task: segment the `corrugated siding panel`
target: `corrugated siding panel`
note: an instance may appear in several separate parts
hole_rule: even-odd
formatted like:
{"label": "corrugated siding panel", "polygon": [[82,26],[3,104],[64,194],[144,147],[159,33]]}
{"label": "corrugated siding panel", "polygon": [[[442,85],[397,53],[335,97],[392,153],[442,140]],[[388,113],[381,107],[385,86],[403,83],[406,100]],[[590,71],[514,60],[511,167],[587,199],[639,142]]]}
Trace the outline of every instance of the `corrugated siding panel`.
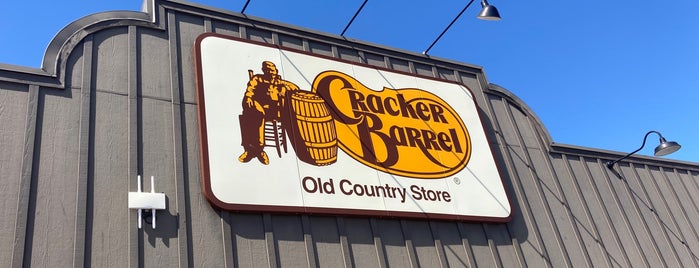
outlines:
{"label": "corrugated siding panel", "polygon": [[361,62],[358,52],[358,51],[352,49],[339,47],[338,52],[340,59],[347,60],[353,62]]}
{"label": "corrugated siding panel", "polygon": [[212,20],[211,25],[212,23],[212,32],[214,32],[231,36],[240,37],[241,37],[240,30],[241,26],[240,25],[227,22],[223,22],[219,20]]}
{"label": "corrugated siding panel", "polygon": [[[201,177],[199,157],[198,126],[196,120],[185,120],[186,137],[186,145],[185,154],[187,165],[185,165],[186,177],[189,199],[188,207],[189,211],[186,221],[192,237],[191,242],[192,262],[207,267],[222,267],[226,261],[225,255],[226,251],[231,249],[232,241],[223,241],[224,233],[224,228],[228,229],[228,234],[230,235],[230,225],[224,221],[228,215],[214,210],[204,197],[201,186]],[[188,104],[184,106],[185,110],[184,117],[188,119],[196,118],[198,108],[194,105]]]}
{"label": "corrugated siding panel", "polygon": [[[496,124],[498,132],[502,134],[501,142],[505,142],[504,147],[501,147],[506,158],[508,159],[506,164],[513,173],[509,175],[518,180],[512,182],[515,195],[511,197],[517,199],[517,203],[522,205],[541,204],[538,200],[538,193],[531,193],[533,185],[527,184],[525,178],[531,178],[531,171],[526,156],[524,156],[522,141],[518,138],[518,134],[514,124],[512,112],[507,102],[495,96],[490,98],[494,115],[491,120]],[[539,237],[540,230],[534,227],[536,221],[546,220],[546,216],[536,215],[543,210],[530,207],[523,207],[517,208],[515,205],[515,218],[511,224],[524,236],[522,239],[530,242],[521,245],[521,249],[525,260],[529,262],[536,262],[542,268],[545,264],[541,263],[542,257],[547,255],[541,244]],[[527,226],[526,230],[516,227],[522,227]]]}
{"label": "corrugated siding panel", "polygon": [[[87,216],[81,220],[85,225],[85,266],[106,266],[123,265],[125,261],[122,256],[128,256],[129,245],[128,234],[129,219],[128,215],[129,211],[120,208],[127,205],[127,197],[122,193],[129,190],[129,151],[128,85],[129,81],[128,68],[129,57],[127,27],[119,27],[95,34],[91,42],[87,42],[86,52],[83,58],[83,66],[88,76],[82,80],[94,85],[94,89],[87,87],[93,97],[91,102],[92,118],[88,120],[91,125],[90,132],[89,167],[85,209]],[[75,262],[81,257],[77,254]],[[87,66],[87,62],[94,63]]]}
{"label": "corrugated siding panel", "polygon": [[391,68],[400,71],[407,72],[411,72],[410,66],[408,61],[406,60],[390,58],[389,63],[390,63],[389,68]]}
{"label": "corrugated siding panel", "polygon": [[128,159],[128,119],[127,115],[128,97],[110,92],[96,92],[94,103],[94,127],[91,131],[92,142],[90,162],[92,167],[89,177],[90,181],[88,185],[87,230],[88,228],[86,247],[89,251],[87,265],[107,267],[107,266],[123,265],[123,256],[128,255],[128,226],[134,222],[129,221],[128,210],[123,209],[127,204],[127,196],[123,193],[129,189]]}
{"label": "corrugated siding panel", "polygon": [[436,248],[435,243],[436,237],[433,236],[432,231],[429,225],[429,222],[423,221],[404,221],[404,232],[406,239],[409,243],[408,248],[410,251],[410,247],[414,248],[415,259],[419,266],[424,267],[437,267],[441,266],[441,260]]}
{"label": "corrugated siding panel", "polygon": [[321,217],[311,216],[310,219],[310,234],[309,234],[313,241],[313,245],[316,251],[317,261],[318,266],[323,267],[341,267],[345,265],[344,262],[345,255],[343,247],[347,247],[346,243],[341,243],[340,235],[338,232],[338,225],[336,217]]}
{"label": "corrugated siding panel", "polygon": [[39,98],[39,112],[35,158],[35,166],[28,210],[30,215],[28,219],[25,258],[31,256],[31,259],[25,259],[25,263],[34,266],[71,266],[73,253],[74,234],[75,234],[76,181],[78,177],[78,166],[80,127],[80,90],[68,89],[61,91],[41,91]]}
{"label": "corrugated siding panel", "polygon": [[678,257],[674,249],[670,247],[669,238],[663,225],[657,219],[655,215],[655,210],[649,202],[646,189],[641,180],[648,180],[640,175],[638,169],[632,166],[621,164],[618,167],[628,186],[628,191],[633,197],[637,207],[637,212],[641,218],[643,224],[647,229],[648,239],[655,242],[651,244],[654,248],[646,249],[645,253],[652,249],[654,254],[645,254],[650,264],[656,259],[664,265],[673,266],[677,266]]}
{"label": "corrugated siding panel", "polygon": [[550,192],[549,204],[554,214],[555,225],[561,236],[562,244],[560,249],[564,258],[568,260],[570,264],[585,264],[585,266],[591,266],[591,260],[587,248],[583,243],[583,239],[585,230],[579,228],[580,215],[575,213],[583,210],[582,205],[577,201],[579,198],[576,183],[574,177],[572,177],[571,169],[566,156],[558,154],[552,154],[551,159],[555,175],[554,177],[544,179],[553,187],[547,188]]}
{"label": "corrugated siding panel", "polygon": [[[699,265],[699,228],[694,224],[699,218],[699,167],[631,158],[616,166],[617,174],[606,169],[604,162],[618,155],[574,148],[563,150],[554,148],[539,120],[525,105],[504,90],[488,84],[480,70],[458,64],[433,62],[419,55],[406,55],[365,45],[355,46],[344,40],[215,12],[188,12],[199,8],[160,0],[163,8],[156,28],[125,21],[106,28],[82,32],[87,36],[68,53],[65,89],[40,88],[36,85],[0,84],[0,166],[3,171],[0,178],[0,213],[7,216],[0,220],[0,264],[43,266],[250,267],[473,267],[605,267],[694,267]],[[462,82],[472,91],[481,111],[513,204],[513,219],[505,224],[301,215],[284,215],[224,212],[212,208],[201,193],[197,112],[192,49],[197,35],[209,31],[239,36],[332,57]],[[150,191],[149,176],[155,176],[156,191],[167,195],[167,210],[158,213],[156,231],[147,225],[140,231],[135,226],[136,212],[127,210],[127,192],[136,190],[136,174],[144,175],[144,190]]]}
{"label": "corrugated siding panel", "polygon": [[[235,259],[234,265],[240,267],[269,267],[272,262],[276,263],[276,258],[269,259],[268,254],[271,251],[267,248],[266,237],[267,237],[262,215],[244,214],[232,214],[227,218],[230,225],[233,240],[231,242],[232,246],[230,250],[232,251]],[[274,254],[273,250],[270,254]]]}
{"label": "corrugated siding panel", "polygon": [[310,52],[321,55],[328,56],[333,56],[332,47],[331,45],[319,42],[311,41],[309,43],[310,50],[308,51]]}
{"label": "corrugated siding panel", "polygon": [[[0,83],[0,171],[0,197],[0,211],[4,216],[0,218],[0,230],[15,230],[15,225],[19,215],[18,200],[22,182],[22,173],[23,159],[22,155],[24,150],[25,136],[28,134],[24,127],[27,123],[29,107],[29,86],[16,84]],[[12,250],[6,249],[12,249],[15,238],[15,232],[0,232],[0,260],[12,260]]]}
{"label": "corrugated siding panel", "polygon": [[177,35],[176,42],[171,40],[171,44],[176,46],[177,57],[178,61],[172,64],[176,66],[180,66],[176,77],[173,78],[173,83],[181,83],[180,89],[182,96],[179,101],[194,104],[196,103],[196,92],[194,72],[192,66],[194,66],[194,55],[192,53],[196,38],[201,34],[205,32],[203,18],[184,14],[177,16],[177,31],[172,32]]}
{"label": "corrugated siding panel", "polygon": [[468,244],[467,250],[473,257],[471,264],[476,266],[489,267],[495,266],[495,259],[494,250],[489,243],[489,239],[484,232],[483,224],[471,223],[462,223],[460,232],[464,242]]}
{"label": "corrugated siding panel", "polygon": [[385,68],[387,67],[385,58],[384,56],[378,55],[371,53],[364,53],[365,61],[365,63],[374,66]]}
{"label": "corrugated siding panel", "polygon": [[380,219],[375,221],[375,225],[371,226],[376,236],[380,237],[383,252],[386,262],[397,267],[411,267],[411,260],[408,254],[408,250],[413,250],[406,247],[406,240],[403,235],[403,231],[399,220],[393,220]]}
{"label": "corrugated siding panel", "polygon": [[274,248],[269,250],[275,250],[277,253],[277,263],[284,266],[293,267],[304,267],[309,266],[308,256],[316,256],[310,252],[308,253],[304,242],[304,235],[301,217],[299,216],[281,215],[272,215],[272,224],[270,232],[274,235]]}
{"label": "corrugated siding panel", "polygon": [[107,91],[126,95],[128,92],[128,68],[127,69],[129,59],[128,54],[128,42],[127,27],[120,27],[110,29],[94,34],[93,40],[94,50],[94,65],[91,71],[93,76],[95,88],[100,91]]}

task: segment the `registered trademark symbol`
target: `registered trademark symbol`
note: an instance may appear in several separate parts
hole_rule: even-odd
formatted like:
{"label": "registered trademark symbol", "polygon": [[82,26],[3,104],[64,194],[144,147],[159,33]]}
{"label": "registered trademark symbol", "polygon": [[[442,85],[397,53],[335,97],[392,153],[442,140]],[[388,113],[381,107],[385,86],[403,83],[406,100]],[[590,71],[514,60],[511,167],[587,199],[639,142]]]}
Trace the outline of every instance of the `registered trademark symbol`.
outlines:
{"label": "registered trademark symbol", "polygon": [[455,184],[458,184],[456,185],[460,184],[460,179],[458,177],[454,177],[454,179],[453,179]]}

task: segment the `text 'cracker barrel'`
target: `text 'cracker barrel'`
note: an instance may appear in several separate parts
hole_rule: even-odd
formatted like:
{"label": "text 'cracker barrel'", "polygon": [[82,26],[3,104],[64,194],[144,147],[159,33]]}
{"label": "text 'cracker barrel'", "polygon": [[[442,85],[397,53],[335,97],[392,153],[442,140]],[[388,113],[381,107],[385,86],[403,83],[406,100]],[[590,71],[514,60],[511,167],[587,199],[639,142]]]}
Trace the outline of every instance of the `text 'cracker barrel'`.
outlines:
{"label": "text 'cracker barrel'", "polygon": [[337,135],[332,117],[323,99],[314,93],[305,91],[294,91],[291,95],[287,104],[290,118],[289,123],[291,131],[287,133],[291,136],[293,146],[297,156],[301,160],[307,163],[318,166],[333,164],[337,159]]}

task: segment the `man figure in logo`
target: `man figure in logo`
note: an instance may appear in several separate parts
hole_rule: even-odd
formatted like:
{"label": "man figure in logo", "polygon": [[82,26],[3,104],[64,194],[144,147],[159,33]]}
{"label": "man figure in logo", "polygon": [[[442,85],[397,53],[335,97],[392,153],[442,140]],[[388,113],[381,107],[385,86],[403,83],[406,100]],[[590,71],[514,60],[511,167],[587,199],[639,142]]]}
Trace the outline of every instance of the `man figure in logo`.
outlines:
{"label": "man figure in logo", "polygon": [[267,155],[264,151],[264,125],[265,121],[280,120],[285,96],[288,91],[292,91],[299,90],[299,87],[293,83],[282,79],[274,63],[265,60],[262,64],[262,74],[253,75],[252,70],[249,70],[250,78],[242,103],[243,111],[239,118],[240,120],[242,144],[245,151],[239,156],[238,160],[243,163],[248,162],[255,157],[262,163],[266,165],[270,163]]}

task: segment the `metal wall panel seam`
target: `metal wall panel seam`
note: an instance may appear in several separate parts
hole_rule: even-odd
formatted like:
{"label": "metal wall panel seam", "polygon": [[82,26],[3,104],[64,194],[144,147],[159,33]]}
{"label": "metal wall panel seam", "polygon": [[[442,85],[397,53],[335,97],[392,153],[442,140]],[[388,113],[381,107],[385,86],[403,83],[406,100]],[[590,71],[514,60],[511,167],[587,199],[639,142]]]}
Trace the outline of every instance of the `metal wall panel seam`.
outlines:
{"label": "metal wall panel seam", "polygon": [[315,246],[311,228],[310,220],[308,215],[304,213],[301,217],[302,228],[304,240],[305,249],[307,254],[307,259],[308,267],[318,267],[318,262],[319,264],[317,253]]}
{"label": "metal wall panel seam", "polygon": [[[606,172],[606,167],[604,163],[602,163],[602,159],[596,158],[597,165],[601,171],[604,175],[604,180],[609,191],[614,200],[614,204],[624,220],[622,224],[628,232],[635,247],[635,251],[638,252],[645,266],[649,267],[649,263],[646,257],[643,253],[640,243],[630,223],[630,218],[624,209],[618,193],[612,184],[611,178],[608,172]],[[628,261],[630,266],[630,261],[627,254],[625,252],[629,251],[624,247],[619,238],[617,238],[618,243],[623,251],[622,252]],[[613,222],[609,216],[608,218],[610,227],[613,227]],[[616,228],[614,226],[613,230],[615,235],[617,233]]]}
{"label": "metal wall panel seam", "polygon": [[[692,178],[696,175],[693,175],[693,171],[689,170],[686,170],[688,175],[690,178],[689,180],[685,180],[690,182],[691,182],[693,186],[694,192],[699,192],[699,178],[696,179]],[[699,205],[699,200],[695,200],[692,198],[693,201],[695,205]],[[698,212],[699,214],[699,207],[697,207]],[[684,180],[683,180],[684,183],[686,181]]]}
{"label": "metal wall panel seam", "polygon": [[408,60],[408,68],[410,73],[413,74],[417,74],[417,70],[413,61],[412,60]]}
{"label": "metal wall panel seam", "polygon": [[357,50],[356,49],[359,60],[359,63],[363,64],[367,64],[368,66],[368,59],[367,61],[366,56],[364,52],[365,51]]}
{"label": "metal wall panel seam", "polygon": [[[492,129],[495,136],[496,143],[499,144],[500,153],[503,163],[497,168],[501,171],[507,171],[508,177],[511,183],[506,189],[510,194],[510,198],[524,197],[526,200],[526,196],[522,196],[521,194],[517,194],[517,189],[521,193],[523,190],[521,185],[517,181],[519,178],[518,173],[515,169],[512,161],[512,157],[508,149],[506,138],[501,134],[502,132],[500,127],[501,123],[495,114],[494,107],[485,93],[481,95],[487,100],[483,102],[487,108],[482,110],[488,110]],[[520,263],[526,263],[521,246],[513,244]],[[512,221],[506,224],[510,237],[513,242],[519,242],[512,236],[513,232],[511,230]],[[523,222],[526,225],[528,217],[526,217],[528,209],[521,207]],[[460,72],[457,75],[457,79],[460,83],[465,84],[464,79]],[[508,102],[501,97],[497,96],[504,103]],[[473,258],[473,252],[469,252],[471,258]],[[507,170],[502,170],[502,165]],[[472,261],[475,266],[475,258]],[[505,104],[502,108],[506,109]],[[519,203],[523,205],[528,203]],[[512,215],[516,214],[512,211]]]}
{"label": "metal wall panel seam", "polygon": [[[699,264],[697,264],[697,256],[690,246],[688,237],[693,237],[695,238],[699,237],[696,230],[690,220],[690,218],[683,204],[679,198],[679,196],[668,175],[668,174],[663,167],[660,167],[660,170],[663,177],[668,184],[668,187],[675,199],[677,206],[679,207],[685,222],[691,233],[690,235],[686,235],[681,241],[684,247],[689,251],[690,255],[692,255],[695,266],[699,267]],[[678,175],[676,170],[672,168],[673,172],[671,173],[675,174],[677,181],[681,181],[681,179]],[[684,184],[681,185],[684,187]],[[694,240],[696,243],[696,239]]]}
{"label": "metal wall panel seam", "polygon": [[[650,178],[655,191],[654,191],[661,200],[661,205],[666,213],[667,217],[669,217],[673,226],[675,230],[671,229],[667,222],[662,219],[659,213],[659,209],[655,208],[653,211],[656,218],[661,224],[664,229],[668,230],[679,242],[683,241],[683,235],[676,222],[672,214],[666,199],[663,195],[657,182],[655,178],[647,165],[643,165],[643,168]],[[679,256],[679,252],[677,252],[678,260],[680,265],[685,266],[682,262],[683,258]],[[669,241],[671,247],[677,251],[677,249],[672,243],[672,241]]]}
{"label": "metal wall panel seam", "polygon": [[175,199],[176,203],[177,235],[179,258],[179,263],[180,267],[189,267],[193,265],[192,255],[192,245],[190,244],[191,228],[189,219],[190,215],[187,185],[184,169],[183,126],[183,110],[181,102],[182,96],[180,59],[179,40],[178,20],[174,11],[168,10],[167,14],[168,18],[167,26],[168,30],[168,35],[170,62],[170,73],[172,104],[174,151],[174,155],[175,178],[172,178],[176,186],[176,195]]}
{"label": "metal wall panel seam", "polygon": [[467,233],[465,229],[464,224],[463,222],[458,222],[457,225],[457,229],[459,233],[459,235],[461,239],[463,248],[468,258],[468,266],[471,267],[476,267],[475,257],[469,240],[468,239],[465,234]]}
{"label": "metal wall panel seam", "polygon": [[344,217],[337,216],[336,219],[337,225],[340,244],[343,255],[343,259],[344,267],[355,267],[355,263],[353,261],[353,255],[348,242],[347,233],[344,220]]}
{"label": "metal wall panel seam", "polygon": [[382,55],[382,56],[384,60],[384,64],[385,66],[383,67],[387,68],[392,69],[391,66],[391,61],[390,57]]}
{"label": "metal wall panel seam", "polygon": [[419,264],[417,258],[417,254],[411,237],[406,236],[406,231],[408,228],[406,220],[402,219],[400,221],[401,230],[400,230],[403,237],[405,243],[405,247],[409,260],[411,264],[411,267],[419,267]]}
{"label": "metal wall panel seam", "polygon": [[[693,263],[695,267],[699,267],[697,263],[697,257],[692,250],[688,246],[686,242],[687,241],[685,232],[683,231],[678,222],[679,221],[676,216],[678,214],[673,212],[674,210],[670,208],[670,206],[667,199],[672,197],[665,197],[662,192],[658,184],[657,180],[652,180],[656,186],[657,190],[663,201],[663,203],[666,208],[668,217],[670,218],[677,232],[676,237],[682,245],[687,251],[690,256]],[[676,192],[672,188],[667,181],[668,179],[662,167],[659,167],[659,171],[663,179],[668,183],[667,188],[670,189],[672,195],[677,199]],[[678,206],[683,214],[686,216],[684,209],[678,202]],[[648,172],[650,173],[650,169]]]}
{"label": "metal wall panel seam", "polygon": [[275,241],[272,221],[271,214],[267,213],[263,213],[263,224],[265,240],[268,262],[268,267],[279,267],[279,263],[276,245]]}
{"label": "metal wall panel seam", "polygon": [[[128,119],[129,133],[128,141],[129,145],[128,168],[128,178],[123,178],[128,181],[129,189],[125,189],[126,192],[135,191],[138,187],[136,177],[142,173],[141,167],[138,164],[142,162],[139,156],[140,145],[139,124],[140,112],[139,105],[138,76],[139,72],[138,59],[138,27],[129,25],[128,30],[128,90]],[[129,238],[129,254],[127,263],[132,267],[139,267],[143,262],[142,248],[143,240],[143,233],[137,228],[137,224],[134,224],[138,218],[137,211],[129,211],[129,224],[128,228]]]}
{"label": "metal wall panel seam", "polygon": [[[524,258],[522,250],[520,244],[519,239],[512,235],[512,232],[509,225],[506,225],[505,229],[507,233],[507,234],[510,238],[511,243],[513,247],[518,261],[521,267],[523,267],[527,266],[526,261]],[[570,263],[569,261],[568,264]]]}
{"label": "metal wall panel seam", "polygon": [[[675,259],[676,265],[680,266],[681,264],[680,258],[675,248],[672,243],[665,227],[665,223],[661,220],[657,214],[657,211],[654,207],[647,190],[638,171],[639,168],[635,167],[634,163],[628,163],[635,176],[643,192],[643,198],[645,198],[644,202],[650,211],[654,216],[653,218],[659,228],[662,232],[663,236]],[[664,263],[666,263],[662,251],[658,249],[659,254]],[[653,244],[657,246],[657,242]],[[644,164],[640,166],[645,166]],[[639,195],[639,199],[641,198]],[[644,219],[645,222],[645,216]]]}
{"label": "metal wall panel seam", "polygon": [[438,79],[442,79],[447,80],[449,80],[445,78],[441,78],[439,75],[438,70],[436,66],[437,65],[430,65],[432,76]]}
{"label": "metal wall panel seam", "polygon": [[[504,118],[505,122],[500,122],[501,119],[495,116],[494,107],[490,105],[493,115],[494,126],[501,139],[500,143],[505,157],[505,164],[507,168],[512,176],[510,176],[515,196],[521,198],[523,202],[519,202],[521,206],[521,213],[525,223],[534,230],[534,243],[530,243],[533,245],[543,246],[541,235],[535,223],[536,221],[531,211],[531,208],[524,205],[530,204],[521,181],[520,171],[517,170],[512,151],[514,151],[502,133],[500,125],[506,124],[510,124],[513,129],[516,127],[512,118],[511,110],[508,108],[509,102],[501,97],[498,96],[502,103],[502,109],[507,112],[508,118]],[[524,252],[519,252],[518,256],[523,256]],[[521,258],[520,261],[524,261]],[[508,224],[508,229],[510,225]]]}
{"label": "metal wall panel seam", "polygon": [[239,32],[238,30],[239,36],[237,37],[244,39],[250,39],[247,36],[247,28],[246,26],[242,24],[238,24],[239,28]]}
{"label": "metal wall panel seam", "polygon": [[[674,173],[678,180],[681,185],[680,187],[685,189],[684,193],[689,199],[690,206],[694,208],[689,211],[693,211],[694,216],[699,215],[699,209],[697,206],[697,200],[695,200],[693,193],[699,192],[696,187],[696,182],[691,176],[691,172],[687,171],[687,173],[690,177],[689,179],[683,178],[683,177],[678,169],[673,169]],[[698,235],[695,228],[695,224],[692,224],[691,220],[692,216],[686,215],[687,222],[693,230],[695,239],[699,239],[699,233]],[[694,181],[695,188],[691,189],[690,190],[690,186],[687,181]],[[687,244],[686,245],[689,249],[691,252],[691,247]],[[686,204],[685,202],[680,204]]]}
{"label": "metal wall panel seam", "polygon": [[376,223],[376,218],[370,218],[370,220],[371,232],[373,237],[375,250],[376,250],[377,258],[378,263],[379,267],[388,267],[386,260],[385,252],[382,241],[380,235],[375,231],[379,230],[378,225],[377,221]]}
{"label": "metal wall panel seam", "polygon": [[[566,216],[568,223],[572,229],[579,248],[583,252],[582,256],[584,257],[587,267],[592,265],[587,249],[581,244],[583,240],[578,227],[575,223],[575,217],[570,207],[568,199],[560,183],[556,183],[561,179],[561,174],[557,174],[553,164],[550,154],[547,158],[551,174],[553,175],[557,193],[561,196],[561,205],[565,207]],[[571,180],[575,180],[566,154],[561,154],[561,159],[563,164],[568,172],[566,173]],[[560,240],[562,253],[566,262],[570,266],[574,265],[571,260],[569,250],[562,240],[561,242]],[[543,143],[542,139],[538,140]],[[555,229],[558,233],[558,228]]]}
{"label": "metal wall panel seam", "polygon": [[280,47],[281,47],[281,44],[278,33],[273,31],[272,33],[271,31],[272,39],[272,44],[277,46]]}
{"label": "metal wall panel seam", "polygon": [[26,117],[25,122],[25,131],[24,142],[21,165],[20,184],[17,199],[17,211],[15,223],[13,249],[11,262],[11,267],[24,267],[26,240],[28,239],[27,234],[27,223],[29,212],[29,206],[33,174],[34,172],[34,159],[37,122],[39,98],[39,85],[29,85]]}
{"label": "metal wall panel seam", "polygon": [[[599,238],[599,234],[596,227],[592,221],[591,214],[587,208],[585,198],[579,184],[579,179],[575,175],[571,161],[568,157],[577,158],[579,162],[582,157],[575,155],[570,155],[562,154],[562,160],[564,161],[567,172],[575,187],[574,191],[577,197],[577,200],[585,214],[585,219],[592,228],[589,230],[583,226],[583,228],[595,241],[599,245],[601,245],[601,241]],[[585,246],[584,241],[578,225],[585,224],[574,215],[570,205],[574,201],[567,201],[569,212],[573,220],[572,225],[575,230],[577,235],[576,240],[578,243],[585,259],[587,266],[593,266],[591,255],[589,248]],[[609,267],[611,262],[607,258],[606,262]],[[604,256],[609,256],[605,253]],[[574,222],[577,220],[577,224]]]}
{"label": "metal wall panel seam", "polygon": [[308,39],[303,38],[305,39],[302,39],[302,50],[306,52],[311,52],[309,40],[308,42]]}
{"label": "metal wall panel seam", "polygon": [[[563,200],[557,200],[566,208],[568,204],[565,195],[560,184],[551,159],[550,150],[546,149],[541,151],[542,157],[545,161],[547,171],[552,177],[551,182],[555,185],[556,195],[560,196]],[[557,223],[549,205],[547,205],[546,208],[550,218],[555,235],[555,238],[564,261],[567,266],[573,266],[567,249],[565,245],[560,231]],[[533,132],[536,133],[537,141],[540,148],[546,148],[549,146],[548,142],[545,142],[538,130],[538,128],[531,125],[532,124],[538,124],[537,120],[529,120]],[[580,239],[579,229],[575,228],[574,227],[576,238]],[[569,221],[571,220],[571,214],[568,208],[566,215]],[[547,199],[547,204],[552,203]],[[575,225],[571,222],[568,222],[573,226]],[[553,193],[553,188],[549,190]],[[544,190],[539,188],[540,192]],[[530,118],[528,114],[526,118]]]}
{"label": "metal wall panel seam", "polygon": [[486,227],[486,223],[481,223],[480,225],[483,232],[484,233],[490,249],[491,253],[492,260],[495,267],[503,268],[504,267],[500,255],[494,242],[493,239],[488,237],[488,231]]}
{"label": "metal wall panel seam", "polygon": [[[580,193],[583,199],[583,203],[585,206],[585,212],[587,214],[590,225],[593,229],[595,239],[600,247],[599,248],[602,254],[606,257],[607,265],[611,267],[614,266],[607,247],[604,242],[604,238],[600,233],[598,224],[599,222],[597,218],[593,217],[590,211],[590,202],[597,201],[598,206],[600,209],[606,220],[607,225],[610,229],[610,233],[614,234],[615,230],[611,225],[608,213],[605,208],[603,202],[596,184],[585,161],[585,157],[578,157],[581,165],[585,173],[586,178],[593,190],[596,200],[592,201],[587,200],[584,195]],[[618,236],[614,235],[614,241],[620,249],[620,251],[623,251],[619,244],[619,240]],[[629,267],[628,260],[625,259],[626,267]],[[619,267],[620,263],[614,263]],[[625,257],[627,255],[621,254]],[[576,182],[578,181],[576,176]],[[577,187],[580,187],[579,183]]]}
{"label": "metal wall panel seam", "polygon": [[427,221],[430,231],[430,233],[432,237],[435,244],[434,245],[441,268],[442,267],[447,267],[449,266],[444,249],[443,243],[441,238],[437,238],[435,234],[437,233],[435,231],[437,227],[435,226],[433,221]]}
{"label": "metal wall panel seam", "polygon": [[[696,181],[690,178],[689,180],[683,179],[682,178],[677,169],[673,169],[675,170],[675,175],[679,178],[679,182],[683,185],[681,186],[686,190],[688,198],[691,200],[691,205],[694,209],[695,214],[699,215],[699,207],[697,207],[697,200],[694,199],[694,195],[689,192],[691,192],[689,186],[688,186],[686,181],[694,181],[695,183],[694,185],[696,186]],[[693,189],[695,193],[699,191],[697,191],[697,188]],[[691,178],[691,174],[689,171],[688,174]],[[699,239],[699,235],[694,236]],[[694,228],[694,225],[691,226]]]}
{"label": "metal wall panel seam", "polygon": [[92,108],[92,72],[94,71],[92,67],[93,53],[93,35],[88,35],[83,40],[83,66],[82,71],[80,119],[79,124],[80,128],[79,133],[79,147],[77,188],[74,238],[73,267],[82,267],[89,263],[85,263],[85,247],[88,236],[86,233],[88,219],[93,215],[87,216],[88,198],[88,174],[90,170],[89,159],[91,139]]}
{"label": "metal wall panel seam", "polygon": [[[542,153],[543,158],[546,160],[546,166],[547,170],[552,177],[552,182],[555,186],[556,194],[561,197],[562,200],[557,200],[566,208],[566,214],[568,222],[573,229],[577,241],[583,241],[579,230],[574,222],[574,216],[568,205],[568,201],[560,183],[559,182],[559,177],[556,173],[549,148],[550,142],[543,137],[549,137],[547,133],[539,133],[540,128],[538,127],[540,123],[536,117],[534,120],[530,120],[531,124],[536,124],[531,128],[537,135],[537,139],[538,143],[541,148],[547,148]],[[573,264],[570,258],[570,254],[564,242],[559,228],[554,227],[555,237],[556,240],[564,260],[568,266],[572,266]],[[554,212],[548,211],[550,217],[554,222],[554,226],[559,226],[555,221],[555,217],[551,214]],[[569,162],[567,160],[563,162],[568,168],[570,172]],[[591,265],[589,257],[584,258],[588,261],[587,265]],[[571,173],[567,174],[570,178],[574,178]],[[562,159],[567,156],[561,154]],[[528,108],[523,110],[529,112]],[[528,113],[527,114],[528,118],[531,118]],[[585,249],[585,254],[588,254]],[[550,210],[549,206],[546,207]]]}
{"label": "metal wall panel seam", "polygon": [[224,259],[224,263],[225,267],[235,267],[236,263],[234,252],[236,249],[236,242],[233,238],[231,233],[232,227],[230,223],[231,221],[231,216],[229,212],[216,210],[221,217],[222,239]]}
{"label": "metal wall panel seam", "polygon": [[331,43],[330,47],[331,45],[331,53],[335,59],[336,58],[341,59],[341,57],[338,47],[336,45],[332,45]]}
{"label": "metal wall panel seam", "polygon": [[[582,190],[579,182],[581,179],[577,177],[574,177],[575,184],[579,199],[584,209],[585,214],[587,222],[592,230],[590,234],[595,241],[599,247],[600,255],[604,256],[607,266],[612,267],[612,263],[610,258],[608,252],[606,252],[606,247],[603,240],[600,235],[596,222],[590,211],[588,204],[587,197],[586,199]],[[580,162],[581,166],[585,166],[585,162],[584,157],[577,157],[578,161]],[[589,182],[591,179],[589,175],[588,174],[587,179]],[[584,171],[589,172],[586,167]]]}
{"label": "metal wall panel seam", "polygon": [[[534,162],[532,158],[520,127],[517,126],[515,117],[511,107],[516,106],[504,98],[503,102],[508,104],[506,107],[508,113],[509,119],[513,124],[514,130],[517,135],[519,144],[521,145],[521,150],[528,169],[530,177],[538,199],[546,215],[546,220],[553,233],[554,239],[561,249],[563,244],[560,232],[556,227],[555,219],[547,198],[541,186],[540,175],[534,166]],[[528,114],[524,113],[527,119],[526,125],[536,136],[537,144],[544,159],[549,159],[548,150],[542,141],[537,129]],[[547,266],[551,267],[551,256],[541,233],[541,229],[537,226],[537,231],[536,235],[541,244],[541,250],[545,254],[541,256],[546,260]],[[553,176],[550,164],[548,160],[545,165],[550,176]],[[543,222],[539,221],[534,217],[533,223],[539,223],[543,224]]]}

